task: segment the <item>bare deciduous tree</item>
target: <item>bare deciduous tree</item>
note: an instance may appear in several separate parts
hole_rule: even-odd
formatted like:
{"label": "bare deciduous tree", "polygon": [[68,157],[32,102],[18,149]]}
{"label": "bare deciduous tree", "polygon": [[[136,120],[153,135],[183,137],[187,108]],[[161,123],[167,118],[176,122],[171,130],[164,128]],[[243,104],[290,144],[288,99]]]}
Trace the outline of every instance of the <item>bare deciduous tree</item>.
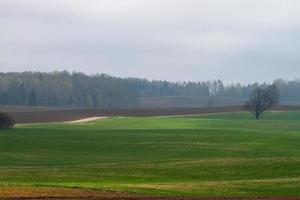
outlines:
{"label": "bare deciduous tree", "polygon": [[263,113],[274,106],[278,104],[279,96],[279,92],[277,86],[274,84],[267,86],[263,85],[258,87],[251,92],[249,99],[246,103],[245,102],[244,109],[252,113],[254,117],[258,120]]}

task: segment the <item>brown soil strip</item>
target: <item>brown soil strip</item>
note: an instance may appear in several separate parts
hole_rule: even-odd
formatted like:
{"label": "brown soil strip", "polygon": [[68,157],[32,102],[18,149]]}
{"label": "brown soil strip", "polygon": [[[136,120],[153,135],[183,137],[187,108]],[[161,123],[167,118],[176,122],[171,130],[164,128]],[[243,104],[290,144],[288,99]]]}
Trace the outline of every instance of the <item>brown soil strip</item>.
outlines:
{"label": "brown soil strip", "polygon": [[94,200],[98,199],[107,200],[300,200],[300,197],[250,197],[246,198],[232,197],[163,197],[145,196],[141,196],[123,193],[113,192],[105,192],[101,191],[84,189],[72,188],[50,187],[13,187],[0,187],[0,199],[23,199],[36,200],[40,199],[47,200],[61,200],[65,199],[86,200]]}
{"label": "brown soil strip", "polygon": [[128,197],[130,196],[122,193],[103,192],[101,191],[83,189],[73,188],[51,187],[13,187],[9,186],[11,187],[0,187],[0,199],[82,199],[105,198],[114,198],[122,196],[123,197]]}
{"label": "brown soil strip", "polygon": [[[117,109],[62,109],[42,111],[30,111],[17,112],[15,111],[11,112],[7,112],[15,119],[17,124],[40,123],[59,122],[63,122],[79,120],[84,118],[99,117],[110,117],[114,116],[131,117],[140,117],[163,116],[184,115],[207,114],[211,113],[232,112],[238,112],[243,111],[242,106],[232,106],[228,107],[221,107],[199,108],[147,108]],[[280,106],[273,109],[278,111],[282,110],[286,111],[295,110],[300,110],[300,106]]]}

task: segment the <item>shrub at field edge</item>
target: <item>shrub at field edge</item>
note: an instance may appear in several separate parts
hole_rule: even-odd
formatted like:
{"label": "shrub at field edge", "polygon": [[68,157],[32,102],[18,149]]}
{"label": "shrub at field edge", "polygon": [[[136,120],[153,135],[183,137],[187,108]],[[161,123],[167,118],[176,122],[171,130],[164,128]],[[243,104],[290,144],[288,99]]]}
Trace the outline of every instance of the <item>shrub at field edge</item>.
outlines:
{"label": "shrub at field edge", "polygon": [[6,129],[13,128],[15,124],[15,120],[9,115],[7,113],[1,112],[0,113],[0,129]]}

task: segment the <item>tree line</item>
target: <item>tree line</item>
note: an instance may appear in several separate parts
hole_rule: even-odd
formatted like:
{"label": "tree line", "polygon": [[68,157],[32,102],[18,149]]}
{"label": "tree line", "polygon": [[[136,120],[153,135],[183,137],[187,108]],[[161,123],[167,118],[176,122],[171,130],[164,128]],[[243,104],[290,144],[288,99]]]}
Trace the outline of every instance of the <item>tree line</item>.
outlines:
{"label": "tree line", "polygon": [[[139,99],[142,97],[181,96],[198,96],[202,97],[215,96],[243,99],[247,99],[251,92],[260,85],[258,83],[245,85],[239,84],[225,85],[221,80],[211,81],[186,82],[150,81],[145,79],[133,78],[118,78],[104,74],[88,75],[76,72],[72,73],[64,71],[62,72],[53,72],[49,73],[37,72],[7,73],[0,73],[0,104],[5,105],[19,105],[42,106],[73,107],[99,107],[103,108],[122,107],[134,107],[139,105]],[[292,101],[300,101],[300,80],[291,81],[277,80],[273,82],[279,89],[281,100]]]}

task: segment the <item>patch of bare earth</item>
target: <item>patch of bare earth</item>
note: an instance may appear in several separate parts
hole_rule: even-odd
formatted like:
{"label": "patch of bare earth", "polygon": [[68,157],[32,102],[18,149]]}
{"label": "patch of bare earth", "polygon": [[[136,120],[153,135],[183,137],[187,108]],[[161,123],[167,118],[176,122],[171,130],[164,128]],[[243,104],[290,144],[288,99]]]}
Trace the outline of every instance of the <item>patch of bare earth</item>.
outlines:
{"label": "patch of bare earth", "polygon": [[124,193],[110,192],[106,192],[94,190],[75,188],[50,187],[0,187],[0,199],[47,199],[102,199],[117,199],[120,197],[132,197],[132,195],[122,194]]}
{"label": "patch of bare earth", "polygon": [[77,120],[66,122],[64,123],[80,123],[89,122],[101,119],[104,119],[108,117],[87,117],[89,118],[85,118]]}
{"label": "patch of bare earth", "polygon": [[48,187],[2,187],[0,190],[0,199],[3,200],[19,199],[38,200],[40,199],[45,200],[61,200],[65,199],[84,200],[131,200],[300,200],[300,197],[248,197],[250,198],[242,197],[244,198],[238,197],[167,197],[145,196],[141,196],[124,193],[112,192],[105,192],[101,191],[84,189],[74,188]]}
{"label": "patch of bare earth", "polygon": [[[198,114],[220,113],[229,112],[239,112],[244,110],[241,106],[230,106],[228,107],[219,107],[197,108],[147,108],[113,109],[52,109],[46,110],[24,109],[20,112],[17,108],[6,111],[15,119],[17,124],[45,123],[54,122],[63,122],[74,121],[79,120],[85,118],[102,117],[106,116],[107,117],[121,116],[122,117],[141,117],[164,116],[193,115]],[[283,111],[300,110],[300,106],[279,106],[273,109],[276,111]]]}

